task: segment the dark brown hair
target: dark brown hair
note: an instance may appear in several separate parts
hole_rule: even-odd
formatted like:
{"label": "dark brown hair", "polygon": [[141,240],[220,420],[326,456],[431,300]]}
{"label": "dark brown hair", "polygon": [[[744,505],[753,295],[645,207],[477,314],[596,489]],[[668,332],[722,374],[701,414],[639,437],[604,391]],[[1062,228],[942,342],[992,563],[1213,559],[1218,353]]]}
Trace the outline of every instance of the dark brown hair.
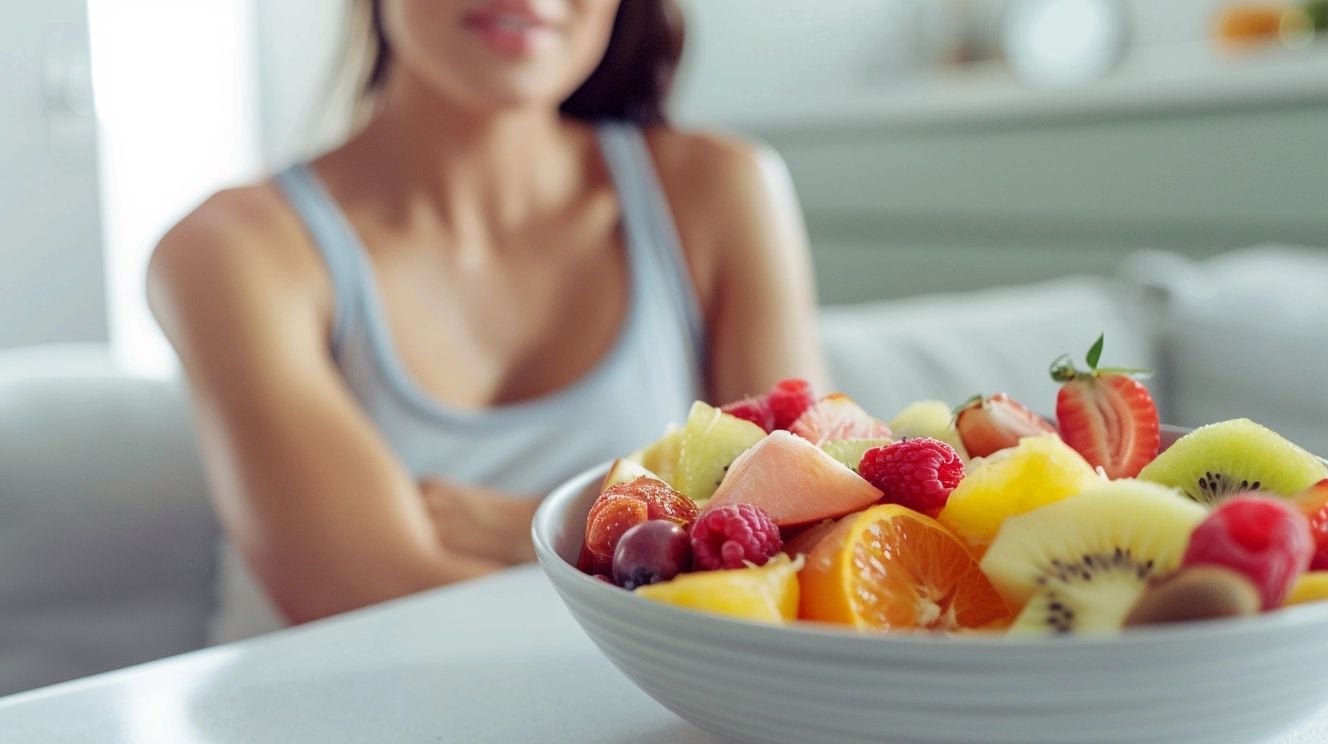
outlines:
{"label": "dark brown hair", "polygon": [[[673,0],[621,0],[604,57],[596,69],[559,107],[564,115],[585,121],[624,120],[643,126],[665,122],[667,100],[682,53],[684,34],[681,14]],[[362,0],[360,13],[367,13],[369,50],[367,70],[360,95],[365,98],[374,96],[385,84],[393,59],[392,49],[384,32],[381,0]]]}

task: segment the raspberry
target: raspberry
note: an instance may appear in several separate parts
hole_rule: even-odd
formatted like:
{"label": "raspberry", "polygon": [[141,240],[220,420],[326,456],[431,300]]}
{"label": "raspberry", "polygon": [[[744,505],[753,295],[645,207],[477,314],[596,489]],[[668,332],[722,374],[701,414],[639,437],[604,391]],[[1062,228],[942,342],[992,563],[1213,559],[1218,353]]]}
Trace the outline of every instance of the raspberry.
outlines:
{"label": "raspberry", "polygon": [[951,446],[931,438],[906,439],[883,447],[873,448],[864,453],[859,465],[859,474],[884,493],[886,502],[896,503],[923,513],[934,514],[944,506],[950,494],[965,475],[962,461]]}
{"label": "raspberry", "polygon": [[1280,607],[1295,581],[1310,565],[1315,547],[1307,520],[1284,500],[1257,493],[1244,493],[1223,501],[1193,532],[1181,565],[1217,565],[1235,570],[1250,579],[1259,589],[1265,611]]}
{"label": "raspberry", "polygon": [[722,406],[721,411],[755,424],[768,433],[775,428],[773,412],[768,401],[762,397],[750,397]]}
{"label": "raspberry", "polygon": [[788,429],[816,400],[810,383],[804,379],[790,378],[776,383],[765,397],[773,416],[775,429]]}
{"label": "raspberry", "polygon": [[747,504],[727,504],[707,510],[692,524],[691,537],[694,565],[697,570],[735,569],[744,567],[744,560],[756,565],[763,565],[783,547],[778,527],[768,515],[758,507]]}

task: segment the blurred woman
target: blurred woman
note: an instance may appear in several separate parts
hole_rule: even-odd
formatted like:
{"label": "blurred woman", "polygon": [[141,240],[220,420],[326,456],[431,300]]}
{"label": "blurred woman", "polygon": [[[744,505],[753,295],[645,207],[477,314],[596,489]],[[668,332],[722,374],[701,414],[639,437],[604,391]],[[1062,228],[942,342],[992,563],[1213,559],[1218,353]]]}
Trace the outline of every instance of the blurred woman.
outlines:
{"label": "blurred woman", "polygon": [[677,11],[669,0],[375,0],[352,8],[368,25],[371,58],[363,90],[373,114],[343,145],[270,180],[214,195],[165,236],[152,259],[148,289],[153,310],[183,362],[193,391],[208,475],[225,532],[287,622],[302,622],[530,561],[529,523],[539,496],[570,474],[650,441],[695,398],[727,400],[764,390],[781,376],[821,377],[823,368],[814,333],[814,300],[804,230],[787,176],[772,154],[735,139],[676,130],[665,122],[665,100],[682,47]]}

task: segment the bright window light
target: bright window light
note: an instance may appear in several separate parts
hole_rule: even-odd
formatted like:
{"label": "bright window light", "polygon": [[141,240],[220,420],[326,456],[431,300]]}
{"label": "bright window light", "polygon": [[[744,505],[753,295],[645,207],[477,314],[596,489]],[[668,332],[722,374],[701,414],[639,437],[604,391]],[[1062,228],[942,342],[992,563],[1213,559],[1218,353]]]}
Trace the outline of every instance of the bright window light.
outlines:
{"label": "bright window light", "polygon": [[113,350],[126,366],[142,373],[165,373],[175,368],[174,357],[147,309],[144,285],[145,270],[153,247],[170,226],[215,190],[256,178],[262,169],[253,0],[88,0],[94,93],[97,116],[109,325]]}

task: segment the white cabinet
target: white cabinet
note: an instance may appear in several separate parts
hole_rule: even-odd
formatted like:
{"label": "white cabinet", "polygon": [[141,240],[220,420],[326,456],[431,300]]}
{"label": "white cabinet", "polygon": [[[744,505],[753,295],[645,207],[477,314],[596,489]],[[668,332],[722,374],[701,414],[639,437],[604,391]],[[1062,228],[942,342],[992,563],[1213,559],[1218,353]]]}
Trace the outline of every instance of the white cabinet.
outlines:
{"label": "white cabinet", "polygon": [[1141,248],[1167,249],[1198,257],[1259,243],[1282,242],[1328,248],[1328,160],[1321,145],[1328,119],[1328,58],[1279,69],[1265,79],[1224,77],[1207,91],[1190,84],[1135,88],[1124,84],[1080,95],[1021,93],[967,98],[951,106],[919,99],[915,110],[896,103],[846,119],[770,128],[761,134],[782,152],[793,174],[812,234],[823,300],[841,302],[1023,282],[1069,273],[1111,273],[1127,254]]}

